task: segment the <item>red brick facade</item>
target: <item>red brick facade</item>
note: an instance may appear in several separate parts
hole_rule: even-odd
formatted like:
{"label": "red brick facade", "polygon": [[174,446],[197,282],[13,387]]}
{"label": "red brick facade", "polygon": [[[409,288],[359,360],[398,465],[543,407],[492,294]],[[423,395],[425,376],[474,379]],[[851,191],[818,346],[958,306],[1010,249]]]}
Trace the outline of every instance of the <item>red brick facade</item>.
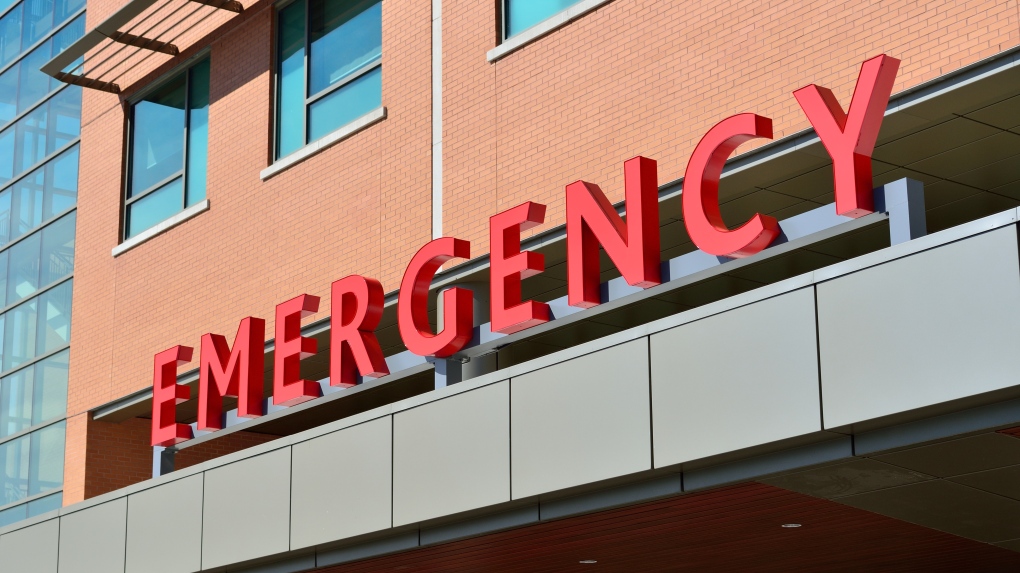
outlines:
{"label": "red brick facade", "polygon": [[[274,305],[304,292],[322,297],[320,317],[329,309],[329,283],[352,272],[378,278],[388,290],[395,289],[408,258],[431,237],[432,163],[432,0],[383,0],[383,98],[387,119],[263,182],[258,173],[270,163],[274,5],[264,0],[251,3],[237,19],[217,16],[187,37],[196,39],[179,58],[151,68],[120,97],[85,89],[83,120],[64,503],[69,504],[149,477],[151,454],[136,421],[120,425],[88,421],[88,410],[151,384],[152,354],[179,343],[196,347],[203,332],[216,332],[232,338],[241,317],[265,317],[272,333]],[[843,103],[849,100],[861,61],[883,52],[902,60],[895,93],[1020,44],[1019,2],[892,1],[851,3],[737,1],[705,3],[616,0],[492,64],[485,57],[496,41],[495,1],[447,0],[443,3],[443,234],[470,240],[475,257],[487,252],[488,216],[529,199],[548,204],[547,227],[563,223],[563,185],[579,178],[598,183],[614,202],[622,199],[622,161],[639,154],[658,160],[660,184],[680,177],[697,139],[715,122],[734,113],[752,111],[773,118],[776,139],[809,127],[791,92],[811,82],[830,87]],[[208,179],[209,211],[115,258],[121,220],[125,127],[124,98],[204,47],[209,47],[212,73]],[[146,452],[142,462],[122,461],[123,473],[107,472],[102,460],[118,454],[108,445]],[[121,0],[89,2],[90,29],[122,4]],[[242,448],[259,440],[240,437],[223,448]]]}

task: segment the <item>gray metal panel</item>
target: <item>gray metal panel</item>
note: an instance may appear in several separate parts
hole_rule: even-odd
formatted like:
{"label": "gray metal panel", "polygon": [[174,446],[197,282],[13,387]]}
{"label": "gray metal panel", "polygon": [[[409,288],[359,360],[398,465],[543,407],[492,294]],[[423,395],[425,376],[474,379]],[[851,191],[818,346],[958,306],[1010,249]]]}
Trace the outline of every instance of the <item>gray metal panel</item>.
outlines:
{"label": "gray metal panel", "polygon": [[632,341],[511,379],[512,493],[516,499],[651,469],[651,445],[647,337]]}
{"label": "gray metal panel", "polygon": [[655,467],[663,467],[815,432],[821,429],[813,288],[806,288],[723,313],[653,335],[650,341],[651,357]]}
{"label": "gray metal panel", "polygon": [[127,509],[127,498],[120,498],[60,517],[59,554],[59,573],[118,573],[124,570]]}
{"label": "gray metal panel", "polygon": [[204,570],[284,552],[289,549],[289,537],[291,452],[290,448],[282,448],[205,472],[205,495],[203,513],[202,565]]}
{"label": "gray metal panel", "polygon": [[442,399],[394,415],[394,451],[393,524],[398,526],[509,501],[510,497],[510,478],[509,383],[504,381]]}
{"label": "gray metal panel", "polygon": [[818,285],[818,310],[820,335],[824,418],[827,429],[841,426],[1015,385],[1020,373],[1020,353],[1015,352],[1015,330],[1020,321],[1020,279],[1015,226],[1010,226],[874,267]]}
{"label": "gray metal panel", "polygon": [[128,516],[126,566],[126,573],[189,573],[200,570],[201,562],[203,487],[203,475],[194,475],[128,496]]}
{"label": "gray metal panel", "polygon": [[53,519],[8,533],[0,537],[0,570],[21,573],[57,573],[59,524],[59,519]]}
{"label": "gray metal panel", "polygon": [[391,524],[392,462],[392,424],[390,416],[386,416],[298,444],[293,445],[293,478],[291,517],[291,548],[296,549],[338,540],[388,528]]}

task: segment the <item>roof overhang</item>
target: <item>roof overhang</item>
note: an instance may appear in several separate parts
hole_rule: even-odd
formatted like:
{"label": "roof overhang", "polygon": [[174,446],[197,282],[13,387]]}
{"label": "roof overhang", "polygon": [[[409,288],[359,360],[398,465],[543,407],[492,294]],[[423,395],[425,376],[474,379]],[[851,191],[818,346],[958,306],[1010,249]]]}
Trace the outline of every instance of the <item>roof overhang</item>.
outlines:
{"label": "roof overhang", "polygon": [[211,17],[225,14],[228,18],[245,10],[238,0],[131,0],[42,67],[43,72],[65,83],[116,94],[121,92],[121,80],[150,57],[158,54],[170,59],[180,54],[182,42],[192,42],[197,27]]}

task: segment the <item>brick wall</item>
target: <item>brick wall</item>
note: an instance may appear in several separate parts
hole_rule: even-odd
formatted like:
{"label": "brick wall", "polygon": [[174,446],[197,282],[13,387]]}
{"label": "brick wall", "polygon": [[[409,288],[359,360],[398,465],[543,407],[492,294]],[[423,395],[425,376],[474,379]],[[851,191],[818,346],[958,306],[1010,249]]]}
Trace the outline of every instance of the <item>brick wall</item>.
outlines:
{"label": "brick wall", "polygon": [[[87,440],[84,461],[79,463],[85,468],[84,479],[67,482],[67,486],[80,488],[80,491],[71,491],[65,486],[65,496],[74,495],[87,499],[152,478],[153,460],[153,451],[150,445],[150,420],[135,418],[121,423],[87,420]],[[236,432],[215,440],[176,453],[175,468],[181,469],[276,439],[278,436],[248,432]]]}
{"label": "brick wall", "polygon": [[[86,420],[89,409],[151,384],[152,354],[175,344],[196,346],[205,331],[232,336],[241,317],[266,317],[271,334],[274,305],[304,292],[322,297],[321,316],[329,309],[329,283],[352,272],[380,278],[387,290],[395,288],[408,258],[431,234],[431,0],[385,0],[383,10],[383,99],[388,118],[264,183],[258,176],[270,159],[272,11],[270,2],[248,3],[244,16],[199,28],[177,61],[161,56],[129,77],[155,78],[198,49],[211,45],[212,76],[210,122],[209,211],[115,259],[109,253],[118,241],[123,166],[124,110],[118,97],[86,89],[79,201],[65,503],[88,497],[92,466],[82,455],[96,428]],[[444,219],[446,234],[470,240],[474,256],[487,252],[488,216],[528,199],[548,203],[548,226],[563,223],[563,186],[579,177],[600,184],[613,201],[622,199],[622,162],[638,153],[659,160],[660,183],[680,177],[695,143],[712,124],[733,113],[752,111],[773,118],[777,138],[809,127],[790,92],[811,82],[827,86],[846,104],[862,61],[883,52],[903,60],[895,92],[1020,44],[1020,8],[1017,1],[770,2],[755,0],[705,3],[617,0],[493,64],[484,54],[496,44],[496,3],[492,0],[445,0],[443,9]],[[93,0],[89,5],[90,28],[119,6],[122,0]],[[150,81],[142,78],[126,94]]]}

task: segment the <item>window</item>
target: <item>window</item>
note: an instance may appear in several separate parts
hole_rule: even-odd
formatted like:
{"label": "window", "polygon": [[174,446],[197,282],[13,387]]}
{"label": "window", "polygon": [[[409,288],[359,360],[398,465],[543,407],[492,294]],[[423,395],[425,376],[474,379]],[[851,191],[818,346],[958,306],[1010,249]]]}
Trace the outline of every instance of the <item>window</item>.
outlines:
{"label": "window", "polygon": [[0,131],[0,187],[56,154],[78,139],[80,131],[81,87],[69,86],[13,124]]}
{"label": "window", "polygon": [[[0,18],[0,67],[4,66],[44,37],[52,30],[80,11],[85,5],[85,0],[26,0],[10,10]],[[0,4],[7,3],[0,0]]]}
{"label": "window", "polygon": [[13,435],[35,426],[63,417],[66,412],[69,350],[65,350],[0,379],[0,438]]}
{"label": "window", "polygon": [[[7,471],[0,474],[0,507],[18,502],[62,487],[64,463],[65,422],[61,421],[16,439],[0,443],[0,461]],[[9,517],[4,515],[8,524],[29,516],[19,512]],[[48,503],[43,511],[51,510],[53,503]]]}
{"label": "window", "polygon": [[84,34],[85,18],[83,14],[32,51],[0,73],[0,128],[2,128],[51,93],[67,85],[45,74],[38,69],[68,47]]}
{"label": "window", "polygon": [[165,220],[186,208],[205,199],[206,189],[210,68],[208,60],[203,60],[147,94],[132,106],[130,154],[130,167],[127,181],[124,238],[129,238]]}
{"label": "window", "polygon": [[[79,156],[78,146],[76,144],[44,165],[40,166],[0,192],[0,250],[10,243],[75,207],[76,203]],[[2,300],[4,290],[0,288],[0,308],[11,302]],[[0,271],[6,270],[6,266],[0,264]]]}
{"label": "window", "polygon": [[278,35],[277,103],[275,157],[281,158],[380,107],[382,87],[381,70],[382,22],[381,2],[377,0],[297,0],[278,11]]}
{"label": "window", "polygon": [[72,281],[68,280],[38,296],[16,306],[0,317],[3,330],[3,345],[2,370],[6,372],[39,357],[67,346],[70,341],[72,289]]}
{"label": "window", "polygon": [[581,0],[503,0],[504,37],[508,38],[578,3]]}

